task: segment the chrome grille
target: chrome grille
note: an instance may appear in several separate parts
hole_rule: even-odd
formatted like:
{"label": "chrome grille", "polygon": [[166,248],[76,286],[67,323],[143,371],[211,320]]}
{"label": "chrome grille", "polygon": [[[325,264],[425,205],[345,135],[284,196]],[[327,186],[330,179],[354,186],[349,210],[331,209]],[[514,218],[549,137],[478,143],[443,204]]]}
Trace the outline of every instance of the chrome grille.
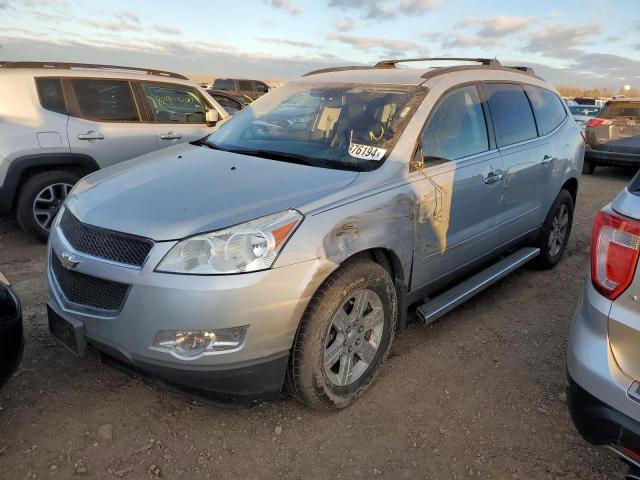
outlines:
{"label": "chrome grille", "polygon": [[81,223],[69,210],[65,209],[59,225],[62,233],[67,242],[77,251],[115,262],[138,266],[142,266],[154,244],[153,240],[108,230]]}
{"label": "chrome grille", "polygon": [[51,254],[51,268],[59,287],[67,301],[79,305],[95,309],[113,312],[117,312],[121,309],[124,302],[130,286],[122,283],[98,278],[87,275],[74,271],[66,269],[53,251]]}

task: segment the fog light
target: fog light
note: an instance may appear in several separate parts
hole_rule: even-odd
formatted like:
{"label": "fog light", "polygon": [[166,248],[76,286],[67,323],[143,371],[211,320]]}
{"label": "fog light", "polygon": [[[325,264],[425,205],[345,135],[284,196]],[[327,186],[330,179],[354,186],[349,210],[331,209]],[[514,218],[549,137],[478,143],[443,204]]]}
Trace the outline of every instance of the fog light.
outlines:
{"label": "fog light", "polygon": [[210,330],[202,330],[170,331],[166,330],[160,331],[156,334],[153,344],[154,346],[174,351],[182,356],[193,357],[204,353],[231,350],[239,347],[243,342],[249,326],[242,326],[230,328]]}

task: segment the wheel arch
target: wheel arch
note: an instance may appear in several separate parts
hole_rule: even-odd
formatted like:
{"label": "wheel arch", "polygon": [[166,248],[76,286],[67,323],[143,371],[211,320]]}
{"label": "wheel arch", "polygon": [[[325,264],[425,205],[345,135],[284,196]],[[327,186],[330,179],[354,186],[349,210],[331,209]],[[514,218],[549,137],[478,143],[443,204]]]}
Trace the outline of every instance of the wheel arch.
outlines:
{"label": "wheel arch", "polygon": [[571,195],[573,199],[574,204],[575,206],[577,198],[578,186],[579,186],[578,179],[574,177],[572,177],[567,180],[564,183],[561,188],[561,190],[567,190]]}
{"label": "wheel arch", "polygon": [[16,198],[22,184],[33,175],[44,171],[57,170],[70,170],[83,176],[93,172],[99,170],[99,165],[93,158],[87,155],[62,153],[60,154],[38,154],[19,157],[12,161],[7,171],[4,182],[0,190],[0,214],[7,214],[15,206]]}

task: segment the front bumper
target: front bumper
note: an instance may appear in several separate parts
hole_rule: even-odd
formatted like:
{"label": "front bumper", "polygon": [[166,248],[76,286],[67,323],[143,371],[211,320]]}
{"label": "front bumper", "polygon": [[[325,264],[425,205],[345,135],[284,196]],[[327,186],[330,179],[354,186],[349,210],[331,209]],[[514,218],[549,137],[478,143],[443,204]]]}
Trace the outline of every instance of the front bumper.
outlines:
{"label": "front bumper", "polygon": [[640,403],[629,395],[634,380],[621,371],[616,362],[609,345],[608,332],[608,318],[612,302],[601,295],[593,287],[588,277],[576,310],[570,332],[567,354],[568,390],[568,400],[569,408],[574,424],[581,435],[591,444],[612,446],[620,455],[622,446],[640,453]]}
{"label": "front bumper", "polygon": [[[63,251],[72,253],[82,260],[74,269],[81,274],[128,284],[130,288],[122,309],[110,316],[69,303],[60,289],[52,270],[47,268],[50,294],[48,305],[57,314],[75,323],[81,322],[88,343],[119,362],[178,383],[205,390],[234,395],[256,395],[280,390],[283,385],[289,353],[301,317],[311,296],[332,269],[322,260],[314,260],[254,273],[218,276],[199,276],[159,273],[152,270],[176,242],[157,242],[142,268],[130,268],[74,252],[54,227],[50,236],[48,254],[60,257]],[[249,325],[243,344],[234,350],[207,353],[191,358],[181,356],[174,352],[152,346],[153,339],[159,330],[200,330],[236,327]]]}

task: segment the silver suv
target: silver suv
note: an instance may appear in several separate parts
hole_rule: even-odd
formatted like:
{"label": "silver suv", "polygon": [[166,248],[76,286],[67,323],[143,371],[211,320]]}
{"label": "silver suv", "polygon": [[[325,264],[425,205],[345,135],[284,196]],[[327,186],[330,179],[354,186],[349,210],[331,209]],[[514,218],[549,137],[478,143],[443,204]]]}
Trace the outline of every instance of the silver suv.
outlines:
{"label": "silver suv", "polygon": [[15,210],[19,226],[42,239],[46,239],[52,221],[71,187],[84,175],[104,167],[169,146],[201,138],[211,132],[217,120],[228,116],[227,112],[201,88],[182,75],[161,71],[112,66],[62,63],[4,62],[0,64],[0,87],[5,94],[0,105],[0,215],[6,215]]}
{"label": "silver suv", "polygon": [[279,392],[285,383],[290,393],[313,408],[342,408],[353,402],[371,385],[390,349],[394,333],[405,324],[408,305],[418,304],[418,317],[427,324],[532,258],[543,268],[553,267],[562,257],[569,235],[584,150],[581,132],[555,90],[529,70],[480,59],[477,65],[418,69],[396,68],[397,61],[384,61],[373,67],[339,68],[313,72],[267,94],[238,113],[204,140],[178,146],[86,176],[71,192],[50,236],[48,274],[50,287],[49,314],[50,330],[77,354],[89,343],[112,359],[173,381],[235,398]]}
{"label": "silver suv", "polygon": [[640,254],[640,173],[616,199],[597,214],[593,231],[591,253],[591,270],[575,313],[568,345],[567,360],[569,383],[568,402],[574,423],[584,438],[592,443],[610,448],[632,467],[627,478],[640,478],[640,349],[640,275],[637,267]]}

